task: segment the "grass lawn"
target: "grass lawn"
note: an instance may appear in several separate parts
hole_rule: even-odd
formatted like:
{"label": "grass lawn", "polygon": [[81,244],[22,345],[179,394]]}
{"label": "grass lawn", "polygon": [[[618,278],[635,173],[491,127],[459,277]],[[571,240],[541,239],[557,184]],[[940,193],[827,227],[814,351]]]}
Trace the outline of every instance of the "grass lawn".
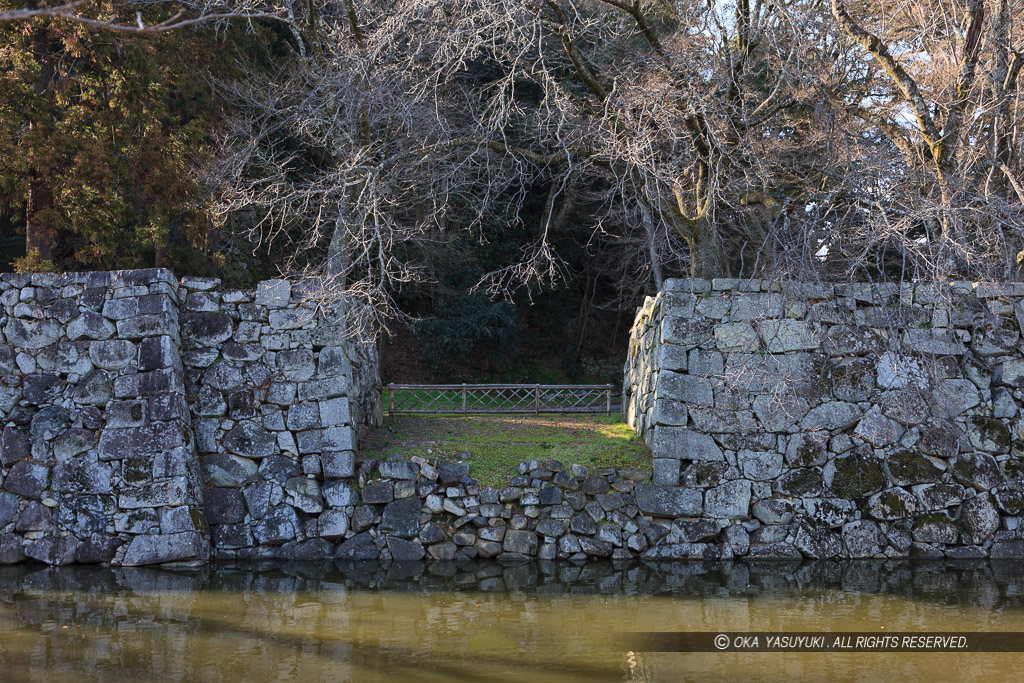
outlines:
{"label": "grass lawn", "polygon": [[396,454],[405,459],[415,456],[436,457],[443,461],[460,461],[469,463],[471,476],[483,485],[506,486],[517,464],[525,460],[555,459],[567,466],[574,463],[592,468],[611,467],[646,469],[651,468],[651,456],[645,445],[622,420],[621,416],[595,415],[483,415],[397,415],[385,417],[385,424],[360,441],[360,455],[382,461]]}

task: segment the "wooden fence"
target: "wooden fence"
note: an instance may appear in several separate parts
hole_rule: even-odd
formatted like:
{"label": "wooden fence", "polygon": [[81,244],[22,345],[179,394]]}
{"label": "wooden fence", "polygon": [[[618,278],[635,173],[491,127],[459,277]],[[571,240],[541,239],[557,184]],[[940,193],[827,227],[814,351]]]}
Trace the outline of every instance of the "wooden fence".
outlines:
{"label": "wooden fence", "polygon": [[418,385],[413,384],[389,384],[384,388],[389,414],[410,413],[601,413],[611,414],[614,385],[475,384]]}

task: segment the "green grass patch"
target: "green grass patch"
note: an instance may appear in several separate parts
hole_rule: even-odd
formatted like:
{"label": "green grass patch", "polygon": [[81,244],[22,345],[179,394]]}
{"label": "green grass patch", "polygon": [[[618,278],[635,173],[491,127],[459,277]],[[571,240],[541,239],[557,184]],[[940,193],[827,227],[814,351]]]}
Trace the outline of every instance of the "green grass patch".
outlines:
{"label": "green grass patch", "polygon": [[396,454],[405,459],[416,456],[444,461],[462,461],[470,464],[471,476],[483,485],[502,486],[516,473],[515,466],[525,460],[558,459],[563,465],[580,464],[591,468],[612,467],[647,469],[651,468],[651,456],[645,445],[618,415],[552,415],[398,415],[386,417],[384,424],[361,441],[360,456],[383,461]]}

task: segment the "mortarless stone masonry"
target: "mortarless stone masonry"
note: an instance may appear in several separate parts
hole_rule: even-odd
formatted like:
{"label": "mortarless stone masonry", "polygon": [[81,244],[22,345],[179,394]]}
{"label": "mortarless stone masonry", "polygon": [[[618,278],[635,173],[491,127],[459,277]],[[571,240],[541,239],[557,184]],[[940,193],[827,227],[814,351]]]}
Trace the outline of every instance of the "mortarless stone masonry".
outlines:
{"label": "mortarless stone masonry", "polygon": [[930,556],[1024,558],[1020,515],[1024,505],[1024,355],[1019,348],[1024,284],[877,289],[863,285],[766,285],[757,281],[672,281],[637,314],[626,371],[624,410],[654,452],[653,470],[589,469],[550,460],[522,462],[506,487],[477,486],[466,464],[417,459],[378,463],[356,457],[357,431],[381,420],[376,348],[351,339],[338,307],[317,306],[303,284],[278,280],[262,282],[254,293],[222,289],[217,279],[177,278],[164,269],[107,273],[0,275],[3,436],[0,442],[0,564],[34,559],[52,564],[99,562],[128,565],[203,562],[212,557],[405,561],[493,558],[508,565],[535,559],[641,558],[651,560]]}
{"label": "mortarless stone masonry", "polygon": [[[669,280],[661,294],[644,302],[633,327],[624,387],[625,418],[653,449],[655,486],[666,496],[681,487],[694,495],[692,517],[724,528],[716,543],[751,557],[1024,557],[1024,413],[1020,410],[1024,396],[1024,283],[976,283],[881,285],[827,285],[728,280]],[[661,556],[691,556],[690,548],[656,548]]]}
{"label": "mortarless stone masonry", "polygon": [[[167,270],[53,274],[5,274],[0,277],[1,326],[6,344],[0,344],[0,410],[4,416],[0,461],[0,564],[32,559],[49,563],[104,562],[127,565],[206,562],[213,548],[304,539],[296,508],[314,515],[323,509],[317,478],[352,476],[357,428],[380,421],[380,393],[375,346],[354,341],[347,333],[342,305],[315,305],[302,283],[274,280],[261,283],[255,293],[221,289],[219,280],[186,278],[180,282]],[[247,495],[263,514],[231,507]]]}

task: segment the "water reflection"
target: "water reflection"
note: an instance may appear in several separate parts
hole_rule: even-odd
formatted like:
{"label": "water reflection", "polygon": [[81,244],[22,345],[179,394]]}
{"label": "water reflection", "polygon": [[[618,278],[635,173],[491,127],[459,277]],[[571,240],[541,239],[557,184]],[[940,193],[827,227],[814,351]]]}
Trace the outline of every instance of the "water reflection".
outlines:
{"label": "water reflection", "polygon": [[248,679],[385,681],[401,677],[413,681],[458,680],[674,680],[709,676],[771,680],[783,677],[877,679],[879,675],[928,677],[938,680],[979,675],[1009,680],[1022,655],[706,654],[627,653],[618,634],[626,631],[859,630],[1024,630],[1024,565],[998,562],[923,563],[862,561],[858,562],[664,564],[539,562],[507,568],[491,561],[468,564],[219,564],[187,572],[135,568],[0,566],[0,680],[165,680]]}

